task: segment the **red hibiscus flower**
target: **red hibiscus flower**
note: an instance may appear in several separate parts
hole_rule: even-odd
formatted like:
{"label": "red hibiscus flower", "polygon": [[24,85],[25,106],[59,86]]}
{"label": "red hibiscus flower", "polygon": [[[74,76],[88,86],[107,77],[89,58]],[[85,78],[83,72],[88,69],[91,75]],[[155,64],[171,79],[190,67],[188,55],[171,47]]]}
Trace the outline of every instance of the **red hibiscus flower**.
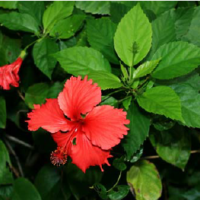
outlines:
{"label": "red hibiscus flower", "polygon": [[28,130],[35,131],[40,127],[52,133],[52,136],[58,147],[51,155],[51,159],[52,163],[58,165],[66,163],[68,155],[72,158],[72,163],[76,164],[84,173],[89,166],[99,165],[103,172],[102,164],[109,164],[107,159],[111,157],[110,152],[111,148],[119,144],[123,136],[127,134],[128,128],[124,125],[129,124],[129,120],[126,119],[126,113],[121,109],[116,109],[110,105],[95,106],[101,102],[101,90],[96,84],[92,84],[92,80],[87,80],[86,76],[83,81],[80,77],[76,78],[72,76],[65,84],[63,91],[59,95],[57,99],[47,99],[45,104],[41,105],[34,105],[34,110],[28,114]]}
{"label": "red hibiscus flower", "polygon": [[8,65],[3,65],[5,66],[0,67],[0,88],[3,88],[4,90],[8,90],[10,89],[10,85],[15,86],[13,87],[18,87],[19,85],[19,83],[18,83],[20,79],[18,73],[20,69],[23,59],[25,55],[25,51],[22,51],[22,52],[18,58],[12,63]]}

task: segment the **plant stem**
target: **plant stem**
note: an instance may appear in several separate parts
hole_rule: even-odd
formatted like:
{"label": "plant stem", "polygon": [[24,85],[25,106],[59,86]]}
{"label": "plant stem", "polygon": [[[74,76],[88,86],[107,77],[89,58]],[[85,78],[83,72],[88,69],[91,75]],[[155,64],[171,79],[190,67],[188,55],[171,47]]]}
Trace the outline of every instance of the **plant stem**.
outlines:
{"label": "plant stem", "polygon": [[118,101],[119,103],[131,97],[129,96],[126,97]]}
{"label": "plant stem", "polygon": [[[142,157],[141,159],[146,159],[150,160],[153,159],[157,159],[161,157],[158,155],[153,155],[151,156]],[[200,150],[194,150],[190,151],[190,154],[193,154],[200,153]]]}
{"label": "plant stem", "polygon": [[192,154],[199,153],[200,153],[200,150],[192,150],[190,153]]}
{"label": "plant stem", "polygon": [[121,91],[123,91],[123,89],[119,89],[119,90],[114,91],[110,93],[107,95],[105,96],[110,96]]}
{"label": "plant stem", "polygon": [[27,45],[24,49],[25,51],[31,46],[37,42],[41,40],[47,36],[48,35],[46,35],[42,36],[41,38],[39,38],[36,40]]}
{"label": "plant stem", "polygon": [[107,96],[109,96],[102,100],[103,103],[105,100],[106,100],[112,95],[119,92],[124,90],[125,89],[121,89],[114,91],[106,95]]}
{"label": "plant stem", "polygon": [[12,147],[9,142],[5,139],[5,143],[7,146],[10,152],[14,157],[18,166],[19,171],[22,177],[24,176],[24,175],[21,164],[18,157]]}
{"label": "plant stem", "polygon": [[133,59],[131,67],[130,65],[129,77],[129,81],[131,84],[133,76],[133,72],[132,68],[134,67],[134,63],[135,53],[133,55]]}
{"label": "plant stem", "polygon": [[146,78],[142,84],[140,85],[139,85],[138,89],[144,86],[147,81],[148,81],[150,77],[149,76],[147,77]]}
{"label": "plant stem", "polygon": [[24,48],[25,51],[31,46],[36,43],[39,39],[38,39],[34,41],[28,45]]}
{"label": "plant stem", "polygon": [[130,67],[129,76],[129,81],[131,84],[132,80],[132,66]]}
{"label": "plant stem", "polygon": [[121,170],[120,173],[116,183],[113,185],[113,187],[106,191],[109,192],[115,188],[118,184],[121,178],[122,172]]}
{"label": "plant stem", "polygon": [[6,138],[10,139],[9,140],[22,145],[23,146],[28,148],[33,149],[34,147],[27,143],[21,140],[19,140],[19,139],[9,135],[6,135]]}
{"label": "plant stem", "polygon": [[25,98],[19,90],[17,90],[19,96],[24,102],[25,100]]}
{"label": "plant stem", "polygon": [[12,171],[18,179],[20,177],[19,173],[15,167],[11,165],[9,166],[11,171]]}

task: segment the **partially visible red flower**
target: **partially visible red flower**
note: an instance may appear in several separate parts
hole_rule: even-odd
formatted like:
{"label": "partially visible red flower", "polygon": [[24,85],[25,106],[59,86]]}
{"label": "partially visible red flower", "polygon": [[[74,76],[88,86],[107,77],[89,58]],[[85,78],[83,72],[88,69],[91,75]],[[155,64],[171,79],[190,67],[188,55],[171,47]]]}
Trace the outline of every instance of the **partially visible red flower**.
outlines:
{"label": "partially visible red flower", "polygon": [[13,87],[18,87],[19,85],[19,83],[18,83],[20,79],[18,73],[20,69],[23,59],[23,58],[25,55],[25,51],[22,51],[22,52],[18,58],[13,63],[0,67],[0,88],[3,88],[4,90],[8,90],[10,89],[10,85],[15,86]]}
{"label": "partially visible red flower", "polygon": [[63,91],[59,95],[57,99],[47,99],[46,103],[42,105],[35,105],[33,111],[28,114],[28,129],[31,131],[35,131],[40,127],[52,133],[52,137],[59,147],[51,155],[51,162],[56,165],[65,164],[67,160],[67,155],[72,158],[72,162],[78,166],[84,173],[89,166],[99,165],[103,172],[102,165],[105,164],[109,165],[108,160],[107,159],[111,157],[110,152],[111,148],[119,144],[123,136],[127,134],[128,129],[125,125],[129,124],[129,120],[126,119],[126,113],[121,109],[117,109],[109,105],[95,106],[101,102],[101,90],[96,84],[92,84],[92,80],[87,80],[86,76],[83,81],[80,77],[76,78],[72,76],[65,84]]}

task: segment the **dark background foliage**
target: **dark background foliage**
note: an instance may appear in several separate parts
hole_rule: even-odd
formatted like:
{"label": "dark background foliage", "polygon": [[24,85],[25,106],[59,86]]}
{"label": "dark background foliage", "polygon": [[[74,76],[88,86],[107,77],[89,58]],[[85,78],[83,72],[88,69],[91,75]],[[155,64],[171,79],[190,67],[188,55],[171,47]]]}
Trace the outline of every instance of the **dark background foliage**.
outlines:
{"label": "dark background foliage", "polygon": [[[21,51],[26,48],[27,54],[20,71],[20,86],[7,91],[0,90],[0,200],[38,200],[109,199],[113,200],[124,199],[151,200],[161,199],[166,200],[200,200],[200,137],[198,128],[200,128],[200,79],[199,75],[200,53],[200,12],[199,2],[139,2],[102,2],[98,1],[88,2],[30,2],[20,1],[6,2],[0,1],[0,66],[13,62],[19,55]],[[103,166],[104,172],[100,171],[99,167],[91,167],[85,174],[74,165],[69,158],[66,165],[58,167],[53,166],[50,162],[49,155],[57,147],[49,133],[41,129],[33,133],[27,130],[27,114],[34,105],[44,103],[46,98],[55,98],[63,88],[64,82],[72,75],[79,75],[83,76],[88,75],[103,88],[102,104],[107,104],[117,107],[123,107],[128,113],[128,117],[131,121],[129,134],[123,139],[121,144],[114,148],[111,153],[114,157],[110,159],[111,167]],[[151,66],[153,70],[145,72],[140,69],[143,74],[134,79],[134,83],[130,84],[127,80],[132,54],[136,56],[135,69],[147,61],[155,61]],[[126,34],[132,34],[132,28],[136,28],[136,41],[132,41],[130,52],[131,57],[126,58],[127,53],[122,47],[130,42]],[[157,105],[156,109],[148,102],[152,101],[164,106],[166,110]],[[161,69],[161,65],[168,67],[166,71],[158,72],[157,68]],[[127,29],[123,29],[123,22],[127,20]],[[122,44],[117,44],[118,38],[122,38]],[[145,76],[151,73],[158,64],[158,66],[151,76]],[[145,46],[149,44],[149,49],[140,50]],[[136,57],[143,54],[140,60]],[[138,16],[132,20],[130,16]],[[182,68],[184,72],[175,70]]]}

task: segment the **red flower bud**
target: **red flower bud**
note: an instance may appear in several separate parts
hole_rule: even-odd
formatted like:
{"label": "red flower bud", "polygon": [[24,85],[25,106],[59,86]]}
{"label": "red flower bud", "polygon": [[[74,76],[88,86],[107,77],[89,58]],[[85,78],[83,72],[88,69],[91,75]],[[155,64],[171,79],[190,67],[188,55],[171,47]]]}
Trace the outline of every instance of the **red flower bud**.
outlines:
{"label": "red flower bud", "polygon": [[23,61],[21,57],[18,57],[17,60],[12,63],[8,65],[3,65],[5,66],[0,67],[0,88],[3,88],[4,90],[8,90],[10,89],[10,85],[15,86],[13,87],[18,87],[19,85],[19,83],[18,83],[20,79],[18,73],[21,66],[22,62]]}

